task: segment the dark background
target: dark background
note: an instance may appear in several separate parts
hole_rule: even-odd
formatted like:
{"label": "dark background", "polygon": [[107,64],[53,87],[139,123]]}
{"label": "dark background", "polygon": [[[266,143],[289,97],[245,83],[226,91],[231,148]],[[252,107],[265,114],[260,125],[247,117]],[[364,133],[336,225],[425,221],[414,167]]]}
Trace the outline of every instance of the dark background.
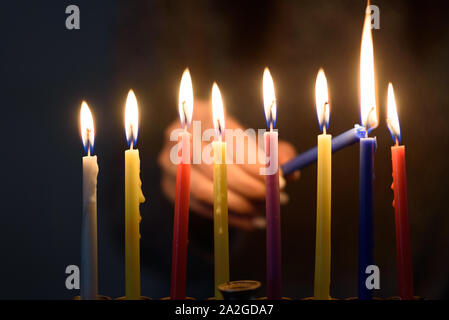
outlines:
{"label": "dark background", "polygon": [[[98,194],[99,234],[99,286],[101,293],[114,297],[124,295],[124,199],[123,194],[125,142],[123,124],[124,103],[127,91],[133,87],[140,103],[141,123],[138,146],[141,154],[143,191],[148,200],[141,207],[142,294],[157,298],[169,295],[170,259],[173,207],[161,192],[157,156],[163,143],[163,129],[176,117],[179,80],[184,68],[190,66],[197,98],[208,98],[212,81],[218,81],[227,102],[227,111],[248,127],[264,128],[261,86],[263,68],[269,65],[276,85],[278,100],[278,126],[281,138],[288,140],[301,152],[313,146],[319,131],[316,121],[313,91],[317,69],[324,67],[329,82],[332,105],[330,132],[336,135],[359,123],[358,84],[360,44],[365,2],[353,0],[267,1],[248,2],[214,1],[42,1],[6,1],[1,3],[0,100],[2,111],[3,150],[1,158],[0,299],[70,298],[79,293],[65,289],[65,266],[80,263],[81,181],[81,158],[83,154],[79,132],[79,108],[82,98],[87,100],[95,116],[96,134],[95,153],[99,160]],[[380,29],[373,32],[381,125],[373,133],[377,138],[375,194],[375,260],[381,271],[381,289],[376,295],[385,297],[397,295],[394,214],[392,206],[390,146],[392,142],[385,124],[387,81],[393,81],[398,102],[403,141],[406,146],[414,274],[416,294],[430,298],[449,298],[449,241],[448,182],[449,30],[444,1],[378,1],[372,3],[380,7]],[[340,299],[357,294],[358,146],[341,151],[333,157],[332,248],[332,295]],[[304,297],[313,295],[315,223],[316,166],[302,171],[301,180],[286,187],[292,201],[282,209],[284,286],[284,296]],[[188,282],[188,294],[201,299],[213,295],[212,222],[191,214]],[[231,278],[265,280],[265,233],[231,230]],[[71,4],[79,5],[81,12],[81,30],[65,29],[65,7]]]}

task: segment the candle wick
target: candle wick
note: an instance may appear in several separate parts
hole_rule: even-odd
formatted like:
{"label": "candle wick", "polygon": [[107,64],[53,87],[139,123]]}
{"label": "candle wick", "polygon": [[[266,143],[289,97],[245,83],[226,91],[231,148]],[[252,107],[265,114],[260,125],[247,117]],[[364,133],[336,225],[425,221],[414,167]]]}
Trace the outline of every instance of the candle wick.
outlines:
{"label": "candle wick", "polygon": [[369,127],[369,126],[371,122],[370,120],[373,115],[373,113],[375,109],[375,107],[371,107],[368,113],[366,120],[367,120],[366,129],[366,135],[368,135]]}
{"label": "candle wick", "polygon": [[186,107],[186,103],[185,99],[182,103],[182,109],[184,120],[184,127],[186,127],[187,123],[187,116]]}
{"label": "candle wick", "polygon": [[323,129],[323,134],[326,135],[326,127],[324,124]]}
{"label": "candle wick", "polygon": [[130,134],[131,138],[130,145],[130,149],[133,150],[134,140],[133,124],[132,123],[128,126],[130,126]]}
{"label": "candle wick", "polygon": [[216,134],[217,134],[220,141],[222,141],[223,133],[223,128],[221,124],[220,119],[217,119],[216,122],[217,127]]}
{"label": "candle wick", "polygon": [[273,107],[275,103],[275,99],[273,99],[270,106],[270,132],[272,132],[274,127],[274,122],[273,111]]}
{"label": "candle wick", "polygon": [[87,155],[90,156],[91,152],[91,148],[90,137],[91,129],[87,128],[86,131],[86,135],[87,151]]}
{"label": "candle wick", "polygon": [[399,143],[398,138],[399,137],[395,136],[395,145],[398,146],[399,146]]}

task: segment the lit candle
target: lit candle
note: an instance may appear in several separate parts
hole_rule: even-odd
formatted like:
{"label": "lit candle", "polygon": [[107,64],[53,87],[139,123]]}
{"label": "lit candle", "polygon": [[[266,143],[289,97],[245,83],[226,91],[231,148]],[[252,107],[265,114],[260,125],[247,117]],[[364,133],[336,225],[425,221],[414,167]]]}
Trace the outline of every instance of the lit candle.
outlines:
{"label": "lit candle", "polygon": [[398,276],[398,283],[399,295],[401,299],[408,300],[413,299],[413,279],[412,262],[410,241],[409,220],[408,206],[407,183],[405,153],[405,145],[399,145],[401,139],[401,135],[399,122],[393,88],[390,82],[388,89],[388,99],[387,124],[393,139],[395,145],[391,147],[393,180],[392,188],[394,192],[394,198],[393,205],[395,209],[396,235],[397,260]]}
{"label": "lit candle", "polygon": [[[318,153],[318,147],[314,147],[298,155],[291,160],[281,165],[281,172],[285,177],[312,164],[317,161]],[[353,128],[331,139],[332,149],[332,154],[346,147],[354,144],[359,142],[361,138],[365,137],[366,133],[365,128],[357,124]]]}
{"label": "lit candle", "polygon": [[324,300],[330,299],[329,291],[330,289],[331,253],[331,171],[332,167],[331,160],[331,144],[332,136],[326,133],[329,125],[330,109],[330,105],[328,95],[327,81],[323,70],[321,69],[317,76],[315,89],[317,114],[320,127],[323,132],[318,138],[317,146],[318,150],[317,169],[317,208],[315,266],[315,271],[314,294],[315,299]]}
{"label": "lit candle", "polygon": [[271,300],[280,300],[282,297],[282,279],[281,246],[281,230],[280,207],[279,175],[278,164],[278,132],[274,129],[276,124],[277,112],[276,99],[273,81],[268,68],[266,68],[263,75],[263,91],[265,115],[267,126],[270,131],[264,133],[265,151],[267,161],[265,174],[266,180],[266,223],[267,269],[267,298]]}
{"label": "lit candle", "polygon": [[92,115],[87,103],[83,101],[81,106],[80,115],[81,133],[83,145],[87,156],[83,156],[83,197],[81,253],[81,299],[86,300],[96,300],[98,292],[98,285],[97,274],[98,268],[97,257],[97,179],[98,171],[97,156],[91,156],[94,145],[94,125]]}
{"label": "lit candle", "polygon": [[369,138],[368,133],[378,125],[378,119],[376,103],[375,84],[373,45],[371,31],[371,11],[368,6],[366,10],[362,37],[360,67],[360,102],[362,126],[366,128],[367,134],[365,138],[360,139],[360,153],[359,218],[358,283],[358,298],[362,300],[369,300],[372,296],[372,289],[368,289],[366,285],[366,280],[367,276],[366,271],[367,266],[374,264],[373,250],[374,246],[373,221],[373,191],[374,169],[374,155],[376,148],[376,138]]}
{"label": "lit candle", "polygon": [[187,258],[188,234],[189,210],[190,186],[190,141],[191,135],[187,130],[191,123],[193,110],[193,92],[190,74],[188,68],[183,73],[180,85],[178,106],[181,125],[185,130],[178,137],[179,141],[178,148],[180,148],[179,162],[177,166],[175,207],[173,233],[172,266],[170,296],[172,300],[186,299],[186,280]]}
{"label": "lit candle", "polygon": [[125,151],[125,249],[126,299],[131,300],[136,300],[141,299],[140,284],[140,233],[139,226],[141,219],[139,206],[145,201],[141,188],[140,171],[140,162],[139,151],[135,147],[138,135],[138,107],[136,97],[133,91],[130,90],[127,97],[125,112],[125,123],[126,139],[130,149]]}
{"label": "lit candle", "polygon": [[214,201],[214,253],[215,285],[215,298],[222,301],[223,297],[218,289],[218,285],[228,282],[230,277],[229,272],[229,251],[228,228],[228,213],[227,190],[226,146],[226,141],[223,142],[225,126],[223,102],[221,94],[218,85],[214,82],[212,90],[212,101],[213,121],[216,134],[214,142],[212,143],[213,153],[213,179]]}

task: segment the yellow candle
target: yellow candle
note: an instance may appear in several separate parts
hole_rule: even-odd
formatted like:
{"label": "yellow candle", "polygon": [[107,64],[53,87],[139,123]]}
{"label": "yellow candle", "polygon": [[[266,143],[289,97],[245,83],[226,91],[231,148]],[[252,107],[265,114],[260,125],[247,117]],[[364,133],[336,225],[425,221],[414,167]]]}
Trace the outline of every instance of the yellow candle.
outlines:
{"label": "yellow candle", "polygon": [[222,141],[224,130],[224,121],[223,104],[220,92],[218,86],[214,83],[212,94],[212,100],[214,124],[217,134],[217,139],[212,143],[213,151],[213,174],[214,196],[214,248],[215,280],[215,297],[218,301],[223,299],[222,295],[218,289],[218,285],[229,282],[230,278],[229,273],[229,251],[228,228],[228,214],[227,191],[226,149],[226,143]]}
{"label": "yellow candle", "polygon": [[316,85],[316,95],[317,111],[319,123],[323,130],[323,134],[318,136],[317,172],[317,209],[315,269],[314,295],[315,299],[324,300],[330,299],[329,291],[330,287],[331,249],[331,163],[332,141],[332,136],[325,133],[329,122],[329,102],[327,88],[327,83],[324,73],[321,69],[318,75]]}
{"label": "yellow candle", "polygon": [[214,246],[215,268],[215,295],[216,299],[224,299],[218,289],[218,285],[229,281],[229,259],[228,224],[227,184],[227,173],[225,161],[226,153],[226,143],[221,141],[214,141],[213,146],[214,157],[213,170],[214,196]]}
{"label": "yellow candle", "polygon": [[315,298],[320,300],[329,299],[331,254],[331,142],[332,136],[327,134],[320,134],[318,138],[317,178],[317,214],[316,237],[315,281],[314,292]]}
{"label": "yellow candle", "polygon": [[133,148],[137,140],[138,118],[137,100],[132,90],[128,93],[125,115],[125,124],[127,141],[130,145],[130,149],[125,151],[125,265],[126,299],[131,300],[137,300],[141,298],[140,285],[140,236],[139,225],[141,220],[139,204],[145,201],[141,188],[140,171],[140,162],[139,151]]}

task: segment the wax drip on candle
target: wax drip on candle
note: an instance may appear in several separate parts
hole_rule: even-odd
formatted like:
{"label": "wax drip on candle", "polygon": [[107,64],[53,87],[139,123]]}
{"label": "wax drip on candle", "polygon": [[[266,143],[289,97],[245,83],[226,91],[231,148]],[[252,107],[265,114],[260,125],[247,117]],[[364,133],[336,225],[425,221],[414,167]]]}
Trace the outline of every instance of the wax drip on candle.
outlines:
{"label": "wax drip on candle", "polygon": [[[392,172],[393,181],[391,185],[391,191],[392,189],[394,193],[395,188],[394,181],[394,172]],[[395,145],[396,147],[399,146],[399,142],[398,137],[395,137]],[[395,208],[395,200],[393,196],[392,207]],[[391,119],[387,118],[387,124],[389,125],[390,120]],[[390,126],[389,127],[390,129]]]}

